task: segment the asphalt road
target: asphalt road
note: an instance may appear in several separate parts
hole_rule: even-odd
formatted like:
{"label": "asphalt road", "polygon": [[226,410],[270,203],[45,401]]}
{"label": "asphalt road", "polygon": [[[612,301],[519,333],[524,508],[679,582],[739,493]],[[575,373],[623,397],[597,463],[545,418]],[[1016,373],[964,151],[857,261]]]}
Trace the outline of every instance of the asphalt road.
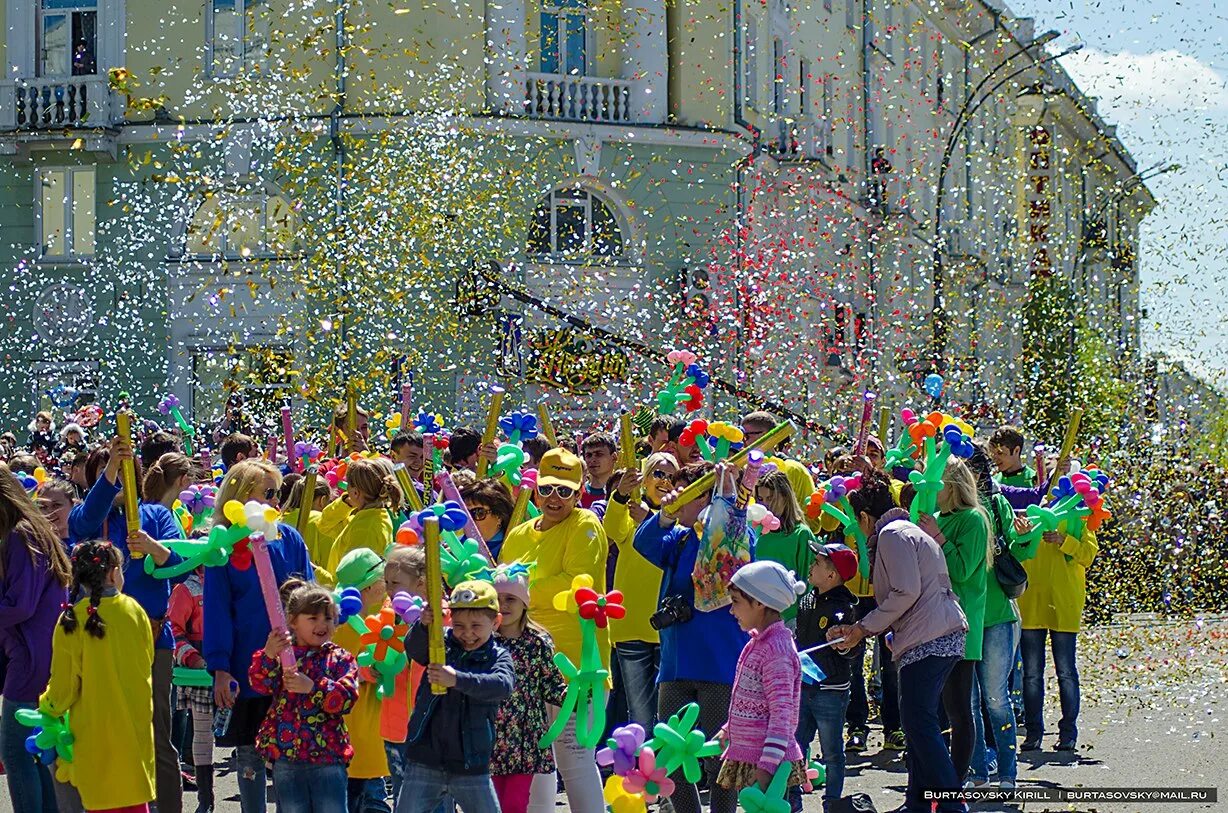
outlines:
{"label": "asphalt road", "polygon": [[[1073,754],[1054,752],[1055,735],[1046,736],[1045,750],[1020,755],[1019,787],[1106,788],[1138,788],[1221,787],[1228,794],[1228,738],[1223,721],[1228,715],[1228,621],[1160,624],[1149,621],[1087,630],[1080,638],[1079,665],[1083,689],[1079,750]],[[869,793],[880,812],[892,810],[901,804],[906,775],[901,754],[881,751],[881,731],[874,729],[866,754],[850,754],[845,793]],[[975,811],[1170,813],[1222,809],[1217,804],[1137,803],[1027,803],[1008,805],[983,803],[972,806]],[[235,775],[227,769],[220,776],[218,813],[240,813]],[[1056,684],[1051,667],[1047,682],[1052,702],[1045,715],[1051,730],[1057,729]],[[806,811],[822,810],[818,793],[806,796]],[[6,787],[0,787],[0,810],[13,810]],[[185,793],[185,811],[195,811],[195,796]],[[560,796],[558,810],[566,810],[565,798]]]}

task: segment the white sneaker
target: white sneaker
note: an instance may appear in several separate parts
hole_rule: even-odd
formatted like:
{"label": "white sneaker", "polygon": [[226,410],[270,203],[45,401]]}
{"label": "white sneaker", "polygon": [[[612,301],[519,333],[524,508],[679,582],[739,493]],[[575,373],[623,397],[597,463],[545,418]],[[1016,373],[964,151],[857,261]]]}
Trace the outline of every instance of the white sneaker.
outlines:
{"label": "white sneaker", "polygon": [[970,778],[965,781],[963,788],[965,790],[985,788],[990,784],[988,780],[979,780]]}
{"label": "white sneaker", "polygon": [[1016,790],[1016,782],[1013,780],[1000,780],[997,787],[1001,790]]}

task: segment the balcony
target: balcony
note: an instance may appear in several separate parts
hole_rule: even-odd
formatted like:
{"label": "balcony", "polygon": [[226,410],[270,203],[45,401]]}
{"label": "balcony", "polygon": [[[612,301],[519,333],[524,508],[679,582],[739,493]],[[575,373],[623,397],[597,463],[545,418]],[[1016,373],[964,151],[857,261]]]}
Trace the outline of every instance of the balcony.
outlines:
{"label": "balcony", "polygon": [[108,127],[112,122],[113,100],[106,77],[35,78],[0,82],[0,130],[30,132],[61,131],[67,129]]}
{"label": "balcony", "polygon": [[525,113],[528,117],[568,121],[625,124],[634,123],[638,118],[632,114],[632,98],[635,81],[585,76],[569,76],[528,72],[526,77]]}

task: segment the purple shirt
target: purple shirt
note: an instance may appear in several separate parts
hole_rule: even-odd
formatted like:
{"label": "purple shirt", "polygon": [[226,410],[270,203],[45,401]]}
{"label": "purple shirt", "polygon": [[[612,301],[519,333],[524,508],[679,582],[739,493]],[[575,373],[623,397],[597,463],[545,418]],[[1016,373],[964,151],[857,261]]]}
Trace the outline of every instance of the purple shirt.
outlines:
{"label": "purple shirt", "polygon": [[67,599],[67,591],[54,577],[45,558],[31,553],[22,534],[14,530],[4,546],[3,559],[4,574],[0,584],[0,643],[6,662],[2,694],[6,700],[25,703],[37,702],[49,680],[53,631]]}

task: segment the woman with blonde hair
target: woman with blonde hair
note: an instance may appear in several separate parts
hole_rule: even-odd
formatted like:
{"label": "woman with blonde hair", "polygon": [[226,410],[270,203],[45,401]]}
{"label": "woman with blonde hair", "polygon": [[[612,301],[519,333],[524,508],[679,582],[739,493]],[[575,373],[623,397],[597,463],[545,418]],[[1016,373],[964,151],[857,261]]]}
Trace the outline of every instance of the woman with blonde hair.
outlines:
{"label": "woman with blonde hair", "polygon": [[988,574],[992,568],[993,552],[989,517],[980,501],[975,477],[963,460],[953,457],[948,461],[943,477],[943,487],[937,498],[939,513],[937,519],[923,515],[918,525],[938,543],[944,555],[952,586],[968,624],[963,659],[955,664],[945,683],[942,694],[943,706],[951,725],[951,756],[959,782],[964,783],[969,770],[973,747],[974,723],[972,703],[972,690],[977,662],[981,661]]}
{"label": "woman with blonde hair", "polygon": [[367,548],[382,556],[393,541],[393,528],[391,514],[400,510],[402,495],[396,482],[391,462],[384,458],[365,458],[349,462],[346,474],[347,489],[341,500],[350,510],[345,526],[337,536],[328,558],[327,570],[335,574],[340,561],[353,550]]}
{"label": "woman with blonde hair", "polygon": [[[217,707],[232,710],[227,729],[216,739],[219,746],[235,748],[242,813],[263,813],[266,805],[266,770],[264,760],[255,749],[255,736],[271,702],[269,697],[257,694],[247,682],[253,654],[264,647],[271,630],[256,569],[237,551],[225,567],[209,567],[205,571],[203,653],[208,669],[214,673],[214,696]],[[250,459],[238,462],[228,471],[217,496],[213,525],[230,527],[222,506],[233,499],[244,504],[253,500],[276,508],[282,478],[279,468],[265,459]],[[304,540],[293,527],[278,522],[278,538],[266,540],[269,557],[279,585],[292,576],[312,580],[313,572]]]}

